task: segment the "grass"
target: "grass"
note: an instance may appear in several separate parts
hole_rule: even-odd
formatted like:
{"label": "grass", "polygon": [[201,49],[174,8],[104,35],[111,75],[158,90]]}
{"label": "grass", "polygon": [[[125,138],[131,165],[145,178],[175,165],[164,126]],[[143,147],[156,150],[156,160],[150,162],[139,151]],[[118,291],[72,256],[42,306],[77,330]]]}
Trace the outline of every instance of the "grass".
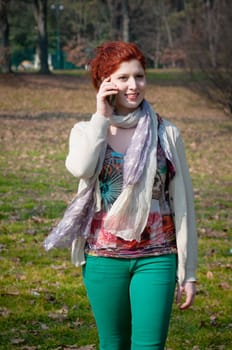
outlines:
{"label": "grass", "polygon": [[[4,77],[0,77],[0,140],[1,144],[0,167],[0,188],[1,192],[0,205],[0,350],[39,350],[97,349],[97,332],[81,277],[81,270],[71,265],[69,252],[65,250],[54,250],[48,253],[44,251],[42,243],[52,226],[61,216],[67,204],[74,194],[77,187],[76,180],[65,170],[64,161],[67,153],[69,132],[74,123],[94,111],[94,92],[91,88],[89,80],[82,74],[70,75],[53,75],[49,77],[22,74]],[[218,107],[181,84],[173,86],[174,75],[168,80],[169,71],[164,79],[165,84],[161,84],[149,76],[147,98],[161,114],[174,122],[182,131],[194,186],[199,240],[198,292],[194,306],[186,312],[180,312],[174,304],[167,346],[169,350],[231,350],[232,309],[231,286],[231,229],[232,225],[231,210],[231,170],[232,122]]]}

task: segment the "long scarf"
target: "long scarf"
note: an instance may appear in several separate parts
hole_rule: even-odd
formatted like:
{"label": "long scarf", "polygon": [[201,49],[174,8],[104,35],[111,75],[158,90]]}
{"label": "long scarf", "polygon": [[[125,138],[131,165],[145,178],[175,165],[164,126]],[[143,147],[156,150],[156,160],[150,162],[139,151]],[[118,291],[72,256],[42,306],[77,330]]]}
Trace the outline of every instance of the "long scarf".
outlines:
{"label": "long scarf", "polygon": [[[125,155],[123,174],[124,172],[123,188],[121,193],[112,206],[108,213],[104,224],[106,230],[113,234],[126,240],[135,240],[140,241],[141,235],[146,225],[150,209],[152,193],[152,188],[157,166],[157,159],[156,155],[158,136],[157,128],[158,124],[157,116],[149,104],[144,100],[140,108],[126,117],[115,115],[112,117],[111,122],[115,126],[127,128],[137,125],[135,131]],[[84,243],[90,232],[91,222],[96,211],[97,203],[101,202],[98,178],[103,164],[107,145],[106,141],[102,148],[99,159],[98,166],[92,178],[88,180],[85,187],[74,198],[67,208],[62,219],[45,240],[44,245],[46,250],[56,247],[71,247],[73,242],[80,237]],[[170,155],[167,143],[165,139],[165,133],[161,127],[162,135],[159,135],[161,143]]]}

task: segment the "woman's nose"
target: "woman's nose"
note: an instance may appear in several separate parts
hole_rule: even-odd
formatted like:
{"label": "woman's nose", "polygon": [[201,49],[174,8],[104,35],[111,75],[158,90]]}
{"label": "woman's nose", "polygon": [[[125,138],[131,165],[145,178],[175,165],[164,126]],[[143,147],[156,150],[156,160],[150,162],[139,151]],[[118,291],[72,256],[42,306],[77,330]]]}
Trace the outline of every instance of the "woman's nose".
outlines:
{"label": "woman's nose", "polygon": [[134,78],[130,78],[128,82],[129,84],[129,88],[132,89],[136,89],[137,88],[136,79]]}

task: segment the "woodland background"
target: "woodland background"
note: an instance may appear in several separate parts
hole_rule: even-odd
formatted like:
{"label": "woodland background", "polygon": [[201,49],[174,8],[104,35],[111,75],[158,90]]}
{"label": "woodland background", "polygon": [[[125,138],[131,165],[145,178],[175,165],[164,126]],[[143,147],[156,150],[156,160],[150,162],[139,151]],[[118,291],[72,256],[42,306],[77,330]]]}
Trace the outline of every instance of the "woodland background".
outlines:
{"label": "woodland background", "polygon": [[[136,42],[145,54],[150,68],[173,68],[177,67],[186,68],[193,74],[197,75],[198,84],[202,91],[222,104],[231,112],[232,108],[232,37],[231,33],[232,13],[232,2],[228,0],[82,0],[0,0],[0,68],[2,72],[31,68],[36,52],[39,59],[40,72],[47,74],[52,64],[55,69],[85,67],[93,53],[94,48],[104,40],[120,40]],[[199,72],[203,73],[199,82],[198,76]]]}

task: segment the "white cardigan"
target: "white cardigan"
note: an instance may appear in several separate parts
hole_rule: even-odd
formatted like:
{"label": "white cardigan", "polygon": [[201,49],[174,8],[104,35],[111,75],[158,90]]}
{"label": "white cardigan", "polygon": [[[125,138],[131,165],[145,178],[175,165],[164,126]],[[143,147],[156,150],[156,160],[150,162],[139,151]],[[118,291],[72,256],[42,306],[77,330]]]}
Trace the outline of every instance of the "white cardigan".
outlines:
{"label": "white cardigan", "polygon": [[[176,173],[173,179],[170,183],[169,189],[171,204],[174,215],[178,255],[178,281],[180,285],[187,281],[196,281],[195,273],[197,261],[197,235],[195,223],[195,217],[192,184],[190,177],[183,144],[179,130],[172,124],[164,119],[165,126],[168,140],[173,157]],[[98,160],[101,148],[106,139],[109,125],[109,119],[98,115],[94,114],[89,122],[80,122],[74,125],[71,131],[69,143],[69,153],[66,159],[66,167],[74,176],[80,179],[79,186],[79,192],[85,185],[85,180],[91,177],[94,173]],[[73,254],[72,259],[75,265],[80,265],[84,263],[83,258],[83,253],[81,259]],[[78,241],[78,248],[83,250],[85,242]]]}

